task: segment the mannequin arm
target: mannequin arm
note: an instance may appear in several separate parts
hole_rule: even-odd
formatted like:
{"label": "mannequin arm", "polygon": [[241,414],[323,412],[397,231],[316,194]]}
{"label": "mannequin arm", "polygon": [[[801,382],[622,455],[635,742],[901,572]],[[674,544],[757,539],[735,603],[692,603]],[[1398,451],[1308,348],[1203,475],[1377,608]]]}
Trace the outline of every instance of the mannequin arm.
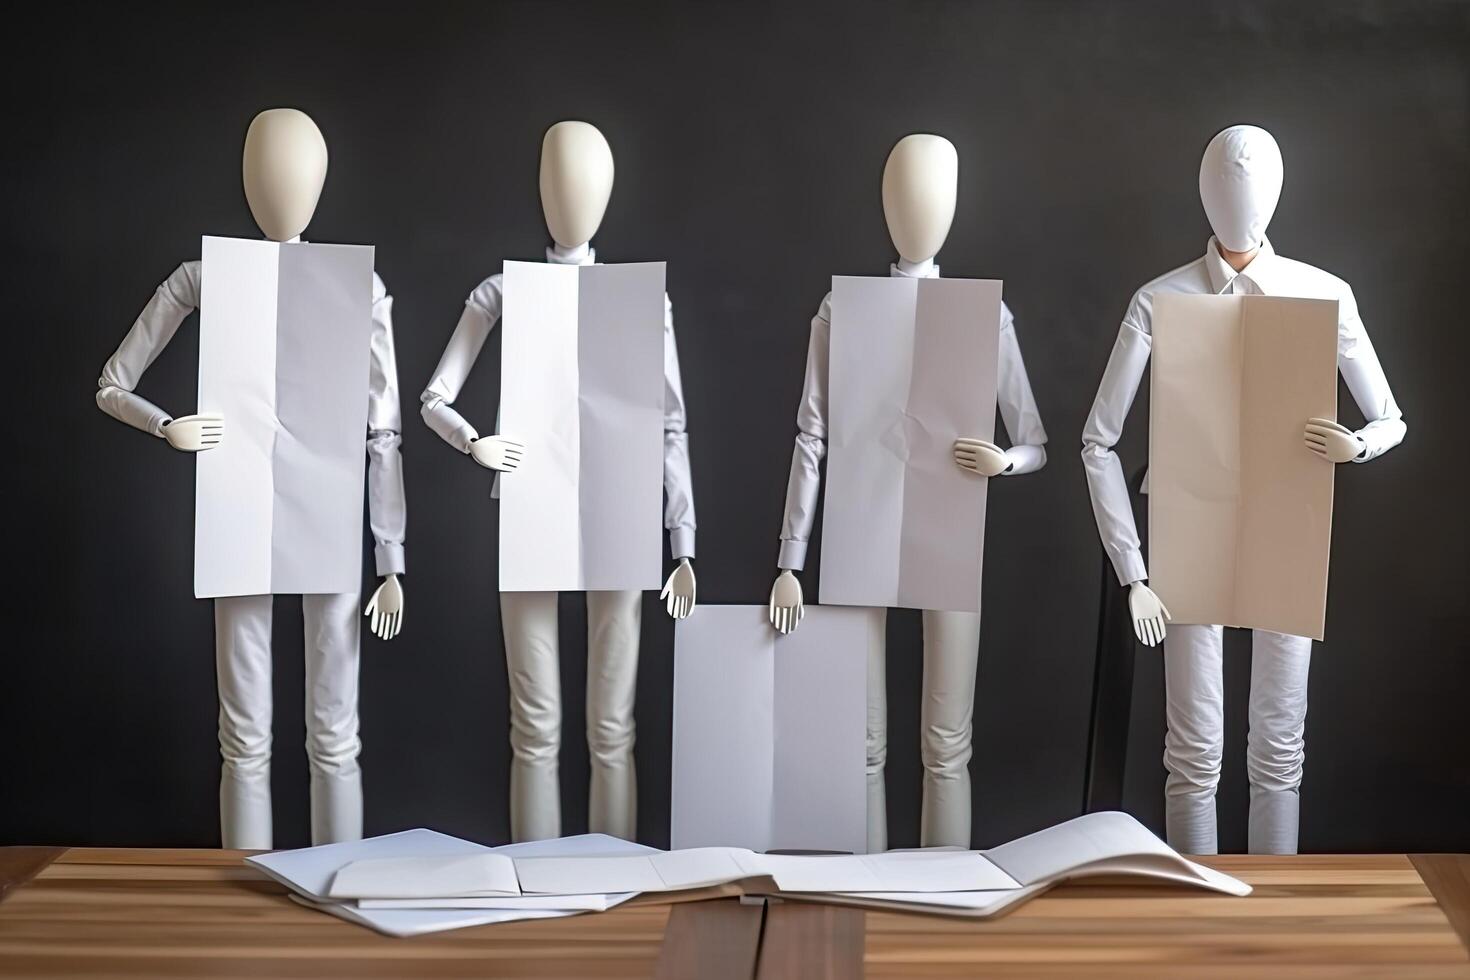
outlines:
{"label": "mannequin arm", "polygon": [[1374,347],[1357,313],[1356,304],[1350,292],[1346,300],[1340,300],[1341,320],[1339,327],[1339,370],[1367,424],[1354,434],[1361,445],[1361,451],[1352,458],[1352,462],[1366,462],[1397,446],[1406,435],[1406,426]]}
{"label": "mannequin arm", "polygon": [[1103,545],[1121,584],[1137,582],[1147,577],[1129,494],[1121,463],[1113,448],[1121,437],[1123,427],[1146,368],[1151,350],[1150,336],[1125,316],[1083,432],[1082,458],[1095,518]]}
{"label": "mannequin arm", "polygon": [[821,462],[825,455],[827,381],[829,364],[830,294],[822,303],[817,314],[812,320],[803,392],[797,415],[798,432],[795,441],[784,508],[778,568],[799,571],[804,567],[807,547],[813,529],[821,482]]}
{"label": "mannequin arm", "polygon": [[1000,473],[1006,476],[1023,475],[1041,469],[1046,463],[1045,445],[1048,439],[1033,393],[1022,355],[1011,311],[1003,304],[998,354],[997,403],[1003,424],[1012,445],[1006,452],[1007,466]]}
{"label": "mannequin arm", "polygon": [[200,262],[183,263],[158,287],[111,358],[104,365],[98,381],[97,404],[107,414],[142,431],[165,439],[177,449],[196,452],[213,446],[203,441],[205,423],[218,423],[221,430],[223,419],[215,414],[178,419],[179,427],[171,433],[166,430],[171,419],[170,414],[134,392],[143,374],[172,339],[183,320],[196,309],[199,301]]}
{"label": "mannequin arm", "polygon": [[[497,274],[484,281],[470,296],[431,379],[421,396],[421,414],[426,424],[450,445],[463,453],[472,454],[471,446],[479,437],[477,430],[452,407],[469,375],[486,340],[501,315],[501,276]],[[478,459],[482,466],[490,464]]]}
{"label": "mannequin arm", "polygon": [[406,503],[401,452],[401,414],[393,328],[391,319],[392,299],[378,275],[374,273],[370,354],[368,427],[366,445],[368,460],[367,489],[369,520],[375,543],[376,570],[379,575],[401,574],[405,571],[404,542],[406,531]]}
{"label": "mannequin arm", "polygon": [[[669,533],[671,553],[675,559],[687,559],[695,556],[696,522],[688,444],[686,410],[670,299],[665,295],[664,365],[664,486],[666,499],[664,524]],[[689,610],[693,609],[692,570],[687,573],[690,579]]]}

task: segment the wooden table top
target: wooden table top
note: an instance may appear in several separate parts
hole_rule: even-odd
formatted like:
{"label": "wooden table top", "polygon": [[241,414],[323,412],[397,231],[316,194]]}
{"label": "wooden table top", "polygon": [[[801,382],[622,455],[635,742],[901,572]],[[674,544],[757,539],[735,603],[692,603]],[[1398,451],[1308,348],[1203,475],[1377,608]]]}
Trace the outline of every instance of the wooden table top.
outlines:
{"label": "wooden table top", "polygon": [[785,977],[1085,976],[1093,978],[1167,976],[1470,978],[1470,856],[1224,856],[1204,862],[1253,883],[1256,892],[1244,900],[1168,886],[1101,882],[1065,884],[998,919],[984,922],[907,914],[873,913],[800,903],[742,904],[734,898],[670,906],[650,903],[572,918],[492,925],[409,939],[392,939],[293,903],[284,887],[241,864],[242,852],[216,850],[0,848],[0,977],[231,977]]}

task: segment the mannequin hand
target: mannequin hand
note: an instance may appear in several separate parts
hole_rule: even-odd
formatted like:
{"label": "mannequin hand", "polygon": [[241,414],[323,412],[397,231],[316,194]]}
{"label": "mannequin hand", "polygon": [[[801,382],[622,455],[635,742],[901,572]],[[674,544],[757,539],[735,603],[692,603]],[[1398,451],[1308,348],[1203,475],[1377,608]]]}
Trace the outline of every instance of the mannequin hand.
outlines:
{"label": "mannequin hand", "polygon": [[970,438],[961,438],[954,441],[953,452],[955,462],[963,469],[987,477],[994,477],[1004,472],[1011,465],[1004,451],[992,442]]}
{"label": "mannequin hand", "polygon": [[202,452],[213,448],[219,444],[223,437],[224,425],[223,415],[219,413],[201,413],[173,419],[164,423],[163,434],[169,445],[178,450],[186,452]]}
{"label": "mannequin hand", "polygon": [[365,610],[365,616],[371,617],[371,631],[382,640],[390,640],[398,634],[402,626],[404,603],[404,594],[396,574],[389,574],[370,598]]}
{"label": "mannequin hand", "polygon": [[803,594],[800,582],[791,570],[782,570],[774,582],[770,595],[768,614],[771,623],[781,634],[789,634],[795,630],[804,616]]}
{"label": "mannequin hand", "polygon": [[524,444],[497,435],[489,437],[477,438],[470,443],[469,453],[479,465],[498,471],[510,472],[516,469],[524,454]]}
{"label": "mannequin hand", "polygon": [[1307,421],[1304,431],[1304,441],[1307,448],[1314,453],[1334,463],[1349,462],[1361,454],[1364,448],[1363,444],[1351,430],[1331,420],[1319,418],[1312,418]]}
{"label": "mannequin hand", "polygon": [[666,600],[666,607],[669,615],[676,620],[686,618],[696,606],[696,579],[689,558],[681,558],[678,565],[668,578],[658,598]]}
{"label": "mannequin hand", "polygon": [[1130,588],[1129,605],[1136,635],[1139,641],[1148,646],[1155,646],[1162,642],[1166,633],[1165,621],[1171,618],[1169,612],[1157,595],[1143,582],[1143,581],[1133,582]]}

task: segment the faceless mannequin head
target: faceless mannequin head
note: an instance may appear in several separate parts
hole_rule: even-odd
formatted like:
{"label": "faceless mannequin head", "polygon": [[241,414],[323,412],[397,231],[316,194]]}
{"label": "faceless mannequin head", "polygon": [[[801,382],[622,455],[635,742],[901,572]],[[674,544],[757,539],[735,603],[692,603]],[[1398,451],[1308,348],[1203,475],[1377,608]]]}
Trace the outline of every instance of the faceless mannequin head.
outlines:
{"label": "faceless mannequin head", "polygon": [[553,240],[563,248],[574,248],[591,240],[603,219],[613,185],[614,173],[613,158],[607,141],[597,128],[588,123],[576,121],[561,121],[552,126],[544,136],[540,168],[540,191],[546,223]]}
{"label": "faceless mannequin head", "polygon": [[926,134],[912,134],[901,139],[890,152],[883,175],[882,190],[885,218],[894,246],[902,259],[917,263],[933,258],[941,248],[951,227],[956,205],[957,183],[957,153],[952,143],[943,137]]}
{"label": "faceless mannequin head", "polygon": [[248,204],[258,225],[267,238],[276,241],[285,241],[300,235],[310,222],[318,202],[327,171],[328,153],[322,134],[310,117],[297,109],[280,108],[263,111],[253,119],[246,134],[243,158],[243,183]]}
{"label": "faceless mannequin head", "polygon": [[1204,152],[1199,175],[1200,196],[1206,215],[1220,245],[1233,252],[1250,252],[1261,244],[1280,197],[1283,179],[1283,164],[1279,147],[1270,133],[1256,126],[1239,125],[1226,128],[1212,139]]}

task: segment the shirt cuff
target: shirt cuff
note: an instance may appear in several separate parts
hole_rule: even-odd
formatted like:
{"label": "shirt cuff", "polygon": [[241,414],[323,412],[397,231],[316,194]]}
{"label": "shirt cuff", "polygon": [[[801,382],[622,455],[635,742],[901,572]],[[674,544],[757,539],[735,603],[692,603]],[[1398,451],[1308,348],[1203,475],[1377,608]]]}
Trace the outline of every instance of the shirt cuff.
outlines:
{"label": "shirt cuff", "polygon": [[669,529],[669,535],[671,554],[674,559],[691,558],[695,557],[695,528],[686,526]]}
{"label": "shirt cuff", "polygon": [[380,577],[392,574],[405,574],[405,561],[404,546],[400,543],[378,543],[375,547],[375,558],[377,573]]}
{"label": "shirt cuff", "polygon": [[799,571],[803,569],[806,555],[808,542],[782,539],[778,560],[778,567],[784,570]]}
{"label": "shirt cuff", "polygon": [[1137,581],[1145,580],[1147,577],[1146,566],[1140,549],[1134,548],[1113,556],[1113,564],[1121,585],[1125,586]]}

